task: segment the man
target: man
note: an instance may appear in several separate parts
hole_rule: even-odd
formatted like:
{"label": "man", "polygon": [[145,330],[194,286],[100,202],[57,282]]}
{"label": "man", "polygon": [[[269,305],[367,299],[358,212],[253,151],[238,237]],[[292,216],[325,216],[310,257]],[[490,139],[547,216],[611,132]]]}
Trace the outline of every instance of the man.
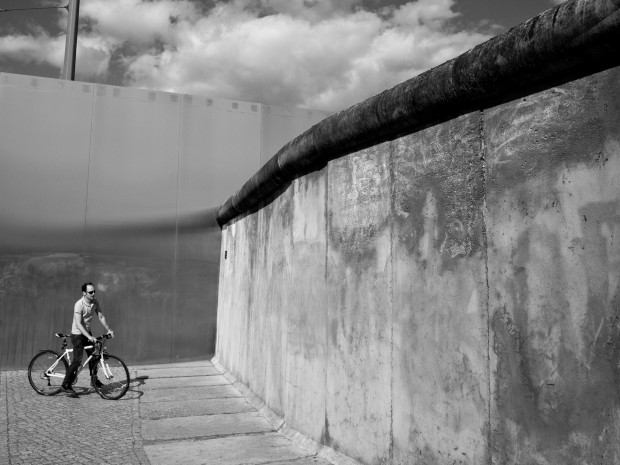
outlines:
{"label": "man", "polygon": [[[72,384],[81,363],[85,346],[96,342],[96,338],[93,337],[91,331],[91,321],[95,312],[110,336],[114,337],[114,333],[108,326],[99,304],[95,297],[95,288],[92,282],[82,284],[82,290],[83,296],[75,303],[74,308],[71,336],[71,340],[73,347],[73,358],[61,387],[65,391],[75,394]],[[89,367],[92,383],[99,383],[94,376],[95,360],[90,360]],[[87,350],[88,355],[92,354],[92,350]]]}

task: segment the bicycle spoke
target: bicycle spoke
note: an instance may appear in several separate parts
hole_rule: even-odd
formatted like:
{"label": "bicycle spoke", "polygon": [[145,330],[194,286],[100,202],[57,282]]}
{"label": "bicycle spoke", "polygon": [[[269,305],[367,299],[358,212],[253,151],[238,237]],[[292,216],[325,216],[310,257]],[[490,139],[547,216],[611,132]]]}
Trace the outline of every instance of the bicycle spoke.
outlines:
{"label": "bicycle spoke", "polygon": [[103,358],[104,367],[101,363],[101,359],[97,364],[96,381],[96,389],[103,398],[114,400],[121,398],[127,392],[129,385],[129,374],[126,365],[118,358],[112,355],[104,355]]}
{"label": "bicycle spoke", "polygon": [[30,363],[28,370],[28,376],[30,384],[39,394],[46,395],[54,395],[61,391],[61,385],[67,370],[67,364],[62,359],[53,369],[49,370],[59,357],[59,355],[52,351],[45,351],[36,355]]}

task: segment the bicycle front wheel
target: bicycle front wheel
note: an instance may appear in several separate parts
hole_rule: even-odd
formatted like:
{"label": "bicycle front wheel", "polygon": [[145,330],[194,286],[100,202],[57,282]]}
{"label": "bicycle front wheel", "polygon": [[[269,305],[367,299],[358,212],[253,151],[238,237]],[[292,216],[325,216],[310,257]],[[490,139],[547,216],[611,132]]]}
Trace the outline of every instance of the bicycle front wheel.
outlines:
{"label": "bicycle front wheel", "polygon": [[97,364],[97,369],[95,378],[94,387],[101,397],[110,400],[117,400],[125,395],[129,387],[130,379],[128,369],[124,362],[119,358],[113,355],[104,354]]}
{"label": "bicycle front wheel", "polygon": [[[47,350],[41,352],[34,357],[31,361],[28,368],[28,378],[31,385],[36,392],[42,395],[55,395],[61,391],[61,385],[65,377],[68,370],[68,365],[64,358],[59,359],[60,355],[51,350]],[[56,363],[53,369],[50,368]]]}

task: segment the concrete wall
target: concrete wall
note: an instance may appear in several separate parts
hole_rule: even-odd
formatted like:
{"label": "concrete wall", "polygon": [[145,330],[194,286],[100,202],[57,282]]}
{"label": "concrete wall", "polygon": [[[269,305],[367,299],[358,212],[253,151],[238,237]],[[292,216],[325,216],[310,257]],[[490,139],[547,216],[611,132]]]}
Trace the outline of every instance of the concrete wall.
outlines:
{"label": "concrete wall", "polygon": [[[24,368],[38,349],[61,346],[52,333],[70,331],[73,304],[81,295],[80,284],[93,280],[107,320],[116,333],[116,339],[108,345],[128,362],[159,362],[203,358],[214,352],[221,231],[214,218],[214,209],[260,166],[273,150],[328,115],[324,112],[290,109],[251,103],[7,74],[0,74],[0,368]],[[96,333],[103,329],[97,321],[93,328]]]}
{"label": "concrete wall", "polygon": [[543,463],[547,464],[620,463],[620,240],[620,68],[614,69],[443,123],[330,162],[321,170],[298,179],[270,203],[227,224],[223,229],[216,356],[294,429],[365,464]]}

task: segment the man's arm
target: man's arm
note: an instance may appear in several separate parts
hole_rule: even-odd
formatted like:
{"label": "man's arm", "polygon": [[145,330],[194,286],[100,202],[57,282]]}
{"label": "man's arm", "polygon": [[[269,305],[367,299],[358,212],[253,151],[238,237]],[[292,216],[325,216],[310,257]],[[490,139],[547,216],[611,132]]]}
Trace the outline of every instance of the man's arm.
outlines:
{"label": "man's arm", "polygon": [[77,310],[78,311],[74,311],[74,321],[76,326],[82,334],[86,337],[87,337],[90,342],[94,342],[97,340],[91,335],[90,335],[83,325],[82,322],[82,316],[81,311]]}
{"label": "man's arm", "polygon": [[114,337],[114,333],[109,327],[107,324],[105,317],[99,307],[97,309],[97,314],[101,323],[106,329],[109,335],[110,334],[112,337],[113,338]]}

